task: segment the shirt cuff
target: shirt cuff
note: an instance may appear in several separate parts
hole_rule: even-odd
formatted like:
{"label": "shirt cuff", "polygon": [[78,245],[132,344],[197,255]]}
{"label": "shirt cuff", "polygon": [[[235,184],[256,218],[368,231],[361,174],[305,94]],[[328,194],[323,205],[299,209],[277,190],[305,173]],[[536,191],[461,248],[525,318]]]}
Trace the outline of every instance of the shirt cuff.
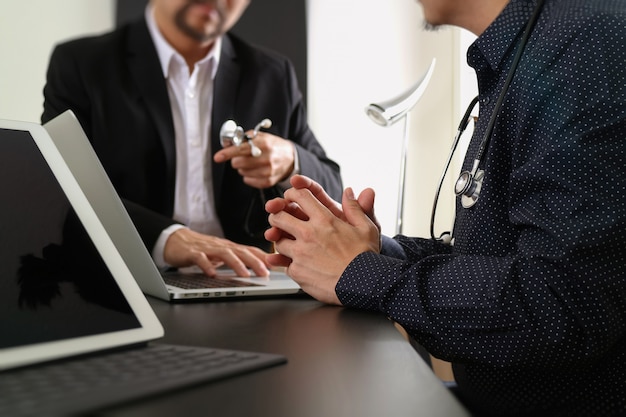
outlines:
{"label": "shirt cuff", "polygon": [[379,284],[377,279],[376,274],[372,273],[376,268],[374,260],[369,252],[364,252],[353,259],[346,269],[345,269],[336,285],[335,290],[336,294],[343,305],[356,308],[368,310],[375,310],[377,306],[376,295]]}
{"label": "shirt cuff", "polygon": [[387,256],[399,259],[406,260],[406,254],[403,247],[395,240],[387,236],[382,235],[381,240],[381,254]]}
{"label": "shirt cuff", "polygon": [[278,186],[285,190],[291,187],[290,179],[295,175],[301,174],[300,173],[300,167],[299,158],[297,150],[297,148],[294,143],[293,148],[294,146],[294,168],[290,174],[287,178],[278,183]]}
{"label": "shirt cuff", "polygon": [[368,310],[383,311],[383,304],[386,294],[402,273],[402,260],[371,252],[363,252],[354,258],[342,274],[335,288],[336,295],[344,306]]}
{"label": "shirt cuff", "polygon": [[186,228],[186,226],[179,224],[173,224],[162,231],[154,246],[151,254],[154,261],[157,267],[163,269],[167,268],[172,266],[166,263],[164,259],[164,249],[167,241],[172,233],[183,228]]}

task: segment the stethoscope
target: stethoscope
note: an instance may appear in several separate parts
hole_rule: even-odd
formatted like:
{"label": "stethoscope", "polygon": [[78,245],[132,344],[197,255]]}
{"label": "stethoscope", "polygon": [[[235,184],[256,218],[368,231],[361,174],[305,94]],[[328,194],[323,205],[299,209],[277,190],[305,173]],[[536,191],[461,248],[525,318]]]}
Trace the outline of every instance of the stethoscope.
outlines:
{"label": "stethoscope", "polygon": [[251,155],[254,157],[259,157],[262,152],[252,141],[257,135],[261,128],[269,129],[272,125],[272,123],[270,119],[266,118],[255,125],[252,135],[246,135],[243,128],[237,124],[234,120],[228,120],[223,123],[220,130],[220,143],[222,147],[239,146],[246,142],[250,144]]}
{"label": "stethoscope", "polygon": [[[251,156],[256,157],[261,156],[262,152],[252,141],[257,136],[260,129],[269,129],[272,125],[272,120],[265,118],[255,125],[251,135],[246,135],[243,127],[238,125],[234,120],[230,119],[225,121],[220,128],[220,143],[222,147],[236,146],[239,147],[245,142],[249,142],[250,148]],[[243,226],[246,233],[252,237],[261,237],[265,229],[261,230],[254,230],[251,225],[255,200],[251,199],[248,209],[247,209]],[[266,192],[262,189],[259,189],[259,195],[262,207],[267,200]]]}
{"label": "stethoscope", "polygon": [[[481,166],[485,151],[489,144],[497,118],[501,110],[504,100],[516,71],[532,31],[538,19],[544,0],[538,0],[537,4],[530,19],[527,24],[520,45],[517,50],[512,64],[489,121],[478,148],[471,170],[465,170],[461,172],[454,186],[455,195],[460,196],[462,207],[466,209],[473,207],[479,199],[485,175],[485,170]],[[475,97],[468,107],[460,123],[453,141],[451,149],[436,192],[431,213],[430,234],[432,239],[448,244],[452,242],[453,232],[444,232],[436,239],[434,232],[434,224],[438,199],[447,172],[461,136],[472,119],[471,113],[478,102],[478,97]]]}

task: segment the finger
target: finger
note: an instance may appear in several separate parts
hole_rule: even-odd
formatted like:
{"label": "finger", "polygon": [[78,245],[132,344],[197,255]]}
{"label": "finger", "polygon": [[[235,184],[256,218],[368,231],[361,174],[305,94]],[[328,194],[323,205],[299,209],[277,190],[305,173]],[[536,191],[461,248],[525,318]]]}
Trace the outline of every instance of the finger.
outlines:
{"label": "finger", "polygon": [[250,275],[249,267],[255,275],[260,277],[269,275],[268,265],[266,265],[266,259],[262,260],[254,256],[250,256],[243,254],[228,254],[221,257],[225,264],[233,270],[237,276],[244,277],[249,277]]}
{"label": "finger", "polygon": [[354,226],[358,225],[366,215],[362,207],[360,206],[358,201],[355,197],[352,188],[349,187],[344,190],[342,197],[342,207],[347,221]]}
{"label": "finger", "polygon": [[277,183],[279,178],[274,173],[270,161],[266,156],[254,157],[247,155],[234,157],[231,161],[232,168],[237,170],[237,172],[242,178],[245,184],[254,188],[262,189],[271,187]]}
{"label": "finger", "polygon": [[[301,212],[299,208],[296,215],[284,210],[268,215],[268,222],[273,229],[269,231],[267,236],[278,245],[289,245],[294,242],[315,232],[313,231],[319,225],[324,225],[336,221],[336,217],[311,194],[308,189],[299,190],[291,189],[286,192],[286,199],[296,199],[293,203],[298,205],[298,207],[303,206]],[[280,252],[287,255],[288,257],[293,258],[289,253],[279,249]],[[312,223],[307,219],[315,219]]]}
{"label": "finger", "polygon": [[282,231],[280,229],[273,227],[268,228],[270,229],[265,230],[264,234],[264,238],[268,241],[271,242],[275,242],[279,240],[283,237]]}
{"label": "finger", "polygon": [[268,221],[271,227],[266,231],[271,239],[267,239],[273,242],[277,242],[283,240],[295,240],[298,232],[301,228],[303,221],[284,211],[268,215]]}
{"label": "finger", "polygon": [[[364,211],[358,200],[354,198],[353,190],[349,188],[343,193],[342,206],[348,223],[360,230],[366,232],[368,237],[361,241],[368,244],[370,250],[377,253],[380,251],[382,243],[381,242],[380,226],[373,215],[373,194],[369,192],[364,196],[365,204],[372,206],[371,216]],[[370,204],[370,199],[372,199]]]}
{"label": "finger", "polygon": [[217,255],[217,258],[234,271],[237,276],[246,277],[250,276],[250,273],[245,264],[232,250],[226,248]]}
{"label": "finger", "polygon": [[372,221],[375,224],[379,231],[381,230],[380,224],[376,217],[374,207],[375,197],[375,193],[373,189],[367,188],[361,192],[358,198],[359,205],[361,206],[366,214]]}
{"label": "finger", "polygon": [[241,170],[237,171],[241,176],[245,184],[253,188],[261,189],[270,188],[277,183],[271,177],[267,176],[261,176],[253,174],[251,175],[246,173]]}
{"label": "finger", "polygon": [[308,217],[296,203],[287,200],[283,198],[276,198],[266,202],[265,207],[266,211],[271,214],[275,214],[281,211],[285,211],[295,217],[301,220],[308,220]]}
{"label": "finger", "polygon": [[314,182],[312,179],[303,175],[294,175],[290,180],[291,185],[295,188],[301,189],[302,188],[310,188]]}
{"label": "finger", "polygon": [[254,247],[234,244],[223,240],[221,246],[217,247],[213,245],[209,245],[204,248],[205,254],[210,260],[222,262],[230,268],[239,276],[247,277],[251,275],[248,268],[252,269],[255,274],[259,276],[267,276],[269,273],[268,269],[269,265],[265,260],[267,253],[258,248]]}
{"label": "finger", "polygon": [[[291,263],[293,259],[293,255],[292,250],[294,246],[294,240],[288,239],[280,239],[273,244],[278,254],[282,256],[279,261],[284,262],[288,259],[290,263],[287,265],[279,265],[282,266],[287,266]],[[275,257],[271,259],[276,260]]]}
{"label": "finger", "polygon": [[218,163],[222,163],[232,159],[236,156],[241,155],[240,146],[230,146],[220,150],[214,154],[213,158],[214,162]]}
{"label": "finger", "polygon": [[340,207],[340,204],[333,199],[328,195],[320,184],[305,176],[301,175],[294,175],[290,181],[293,187],[297,189],[307,189],[323,204],[330,209],[333,214],[338,217],[344,217]]}
{"label": "finger", "polygon": [[261,262],[266,268],[266,269],[270,267],[271,266],[267,261],[267,257],[268,253],[265,251],[259,248],[252,246],[248,246],[249,249],[256,258],[261,261]]}
{"label": "finger", "polygon": [[251,146],[247,143],[243,143],[238,146],[229,146],[220,150],[214,154],[213,158],[214,162],[218,163],[222,163],[227,161],[232,160],[237,157],[251,157]]}
{"label": "finger", "polygon": [[290,200],[299,206],[299,210],[310,219],[315,217],[332,215],[336,216],[332,209],[322,203],[319,199],[315,197],[309,189],[299,189],[291,188],[286,191],[284,195],[285,199]]}
{"label": "finger", "polygon": [[271,242],[275,242],[282,239],[289,239],[293,240],[295,238],[292,236],[280,229],[275,227],[271,227],[265,231],[264,234],[265,239]]}
{"label": "finger", "polygon": [[268,267],[270,266],[266,261],[267,253],[256,247],[236,244],[226,240],[202,234],[183,228],[171,234],[166,243],[163,256],[165,261],[172,266],[180,267],[196,265],[207,275],[212,276],[216,275],[216,266],[222,263],[234,270],[238,276],[249,276],[248,267],[252,269],[257,276],[265,276],[269,274]]}
{"label": "finger", "polygon": [[374,214],[374,207],[375,193],[373,189],[367,188],[361,192],[357,199],[364,212],[368,214]]}
{"label": "finger", "polygon": [[285,209],[289,202],[283,198],[277,197],[266,202],[265,206],[265,210],[269,213],[271,214],[273,213],[277,213]]}
{"label": "finger", "polygon": [[245,265],[241,271],[238,269],[235,270],[239,276],[249,276],[250,274],[248,268],[252,269],[253,273],[257,276],[269,276],[268,264],[266,262],[267,253],[261,251],[257,248],[248,248],[244,250],[238,250],[236,253],[236,258]]}
{"label": "finger", "polygon": [[276,267],[287,267],[291,264],[292,260],[289,258],[281,254],[270,254],[272,255],[268,255],[267,259],[270,264]]}
{"label": "finger", "polygon": [[271,164],[268,154],[262,154],[258,157],[253,157],[251,154],[251,150],[248,144],[243,144],[239,147],[241,151],[231,159],[231,165],[234,169],[238,170],[240,174],[263,176],[268,176],[271,171]]}
{"label": "finger", "polygon": [[355,197],[352,188],[346,188],[343,194],[342,199],[342,204],[343,210],[347,220],[350,224],[354,226],[358,226],[367,223],[372,223],[367,214],[361,206],[358,201]]}
{"label": "finger", "polygon": [[204,274],[211,277],[215,277],[217,273],[215,265],[220,265],[210,261],[208,257],[204,253],[200,252],[193,258],[192,263],[200,268]]}

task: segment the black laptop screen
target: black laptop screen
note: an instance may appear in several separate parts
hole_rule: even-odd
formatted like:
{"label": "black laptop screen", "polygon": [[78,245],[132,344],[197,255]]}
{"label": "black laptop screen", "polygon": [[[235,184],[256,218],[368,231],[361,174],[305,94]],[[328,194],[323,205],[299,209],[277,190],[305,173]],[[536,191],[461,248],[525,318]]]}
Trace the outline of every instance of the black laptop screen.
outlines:
{"label": "black laptop screen", "polygon": [[4,348],[98,334],[141,327],[122,293],[94,246],[29,132],[5,129],[0,129],[0,191],[2,198],[0,205],[0,348]]}

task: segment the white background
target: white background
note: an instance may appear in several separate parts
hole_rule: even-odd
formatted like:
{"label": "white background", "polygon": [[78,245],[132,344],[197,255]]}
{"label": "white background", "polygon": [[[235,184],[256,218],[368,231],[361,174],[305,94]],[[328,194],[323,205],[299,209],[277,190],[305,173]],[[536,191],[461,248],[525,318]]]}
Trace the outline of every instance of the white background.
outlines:
{"label": "white background", "polygon": [[[403,122],[388,128],[379,127],[367,118],[364,109],[369,103],[383,101],[397,95],[413,84],[427,68],[434,56],[437,60],[437,67],[427,90],[410,115],[409,133],[410,137],[403,234],[427,236],[433,196],[459,118],[475,90],[474,76],[465,63],[465,49],[474,36],[455,29],[444,28],[432,34],[422,30],[421,8],[415,0],[308,0],[308,108],[311,126],[330,156],[341,165],[344,185],[353,187],[357,193],[365,187],[373,187],[377,193],[376,212],[386,234],[393,235],[395,230],[400,156],[403,132]],[[39,122],[42,109],[45,73],[50,52],[55,43],[74,37],[111,30],[114,25],[114,0],[3,0],[0,5],[0,118]],[[438,231],[450,226],[452,202],[452,177],[456,177],[459,169],[453,169],[444,188],[438,211]]]}

